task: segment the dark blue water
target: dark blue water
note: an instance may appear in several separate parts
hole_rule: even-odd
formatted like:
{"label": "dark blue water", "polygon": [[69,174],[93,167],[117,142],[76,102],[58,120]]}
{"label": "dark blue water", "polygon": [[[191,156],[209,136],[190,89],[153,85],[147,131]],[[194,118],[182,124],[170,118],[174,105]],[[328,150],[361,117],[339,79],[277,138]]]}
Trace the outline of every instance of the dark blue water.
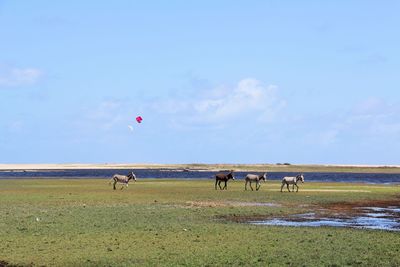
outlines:
{"label": "dark blue water", "polygon": [[[91,178],[109,178],[114,174],[127,174],[130,170],[122,169],[77,169],[73,170],[56,170],[14,171],[0,171],[0,179],[28,179],[33,178],[37,179],[44,178],[80,179]],[[377,183],[381,184],[390,183],[400,183],[400,174],[368,173],[336,173],[304,172],[305,182],[311,181],[320,182],[342,182]],[[155,178],[193,179],[213,179],[216,172],[208,171],[188,171],[176,170],[154,169],[135,169],[134,172],[138,179]],[[285,176],[294,176],[299,173],[283,172],[268,172],[268,180],[280,180]],[[235,172],[235,179],[243,179],[248,172]]]}

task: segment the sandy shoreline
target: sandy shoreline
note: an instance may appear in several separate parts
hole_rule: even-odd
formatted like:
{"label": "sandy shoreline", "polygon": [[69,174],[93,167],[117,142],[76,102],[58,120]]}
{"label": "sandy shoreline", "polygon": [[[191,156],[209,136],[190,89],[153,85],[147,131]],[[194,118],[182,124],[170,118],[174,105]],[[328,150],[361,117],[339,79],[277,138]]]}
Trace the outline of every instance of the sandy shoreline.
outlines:
{"label": "sandy shoreline", "polygon": [[319,165],[315,164],[299,164],[293,165],[271,164],[163,164],[141,163],[94,163],[90,164],[78,163],[72,163],[68,164],[0,164],[0,170],[5,171],[42,170],[69,169],[161,169],[203,171],[233,170],[240,171],[259,171],[306,172],[364,172],[368,173],[372,172],[381,173],[400,173],[400,165],[347,165],[323,164]]}

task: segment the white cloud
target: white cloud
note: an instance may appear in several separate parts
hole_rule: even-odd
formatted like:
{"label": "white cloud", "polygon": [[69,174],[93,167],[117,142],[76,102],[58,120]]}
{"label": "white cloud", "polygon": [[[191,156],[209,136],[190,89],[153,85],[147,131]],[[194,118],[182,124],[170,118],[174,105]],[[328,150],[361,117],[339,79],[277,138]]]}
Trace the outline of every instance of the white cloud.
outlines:
{"label": "white cloud", "polygon": [[332,144],[336,142],[338,137],[342,139],[349,139],[356,140],[359,142],[370,140],[389,140],[387,139],[397,140],[400,133],[400,109],[398,104],[390,103],[380,98],[372,97],[358,103],[345,115],[332,115],[328,123],[321,132],[318,139],[325,144]]}
{"label": "white cloud", "polygon": [[203,99],[197,102],[194,102],[194,108],[198,115],[206,117],[210,120],[217,121],[229,119],[240,114],[240,113],[252,111],[258,111],[263,110],[273,96],[271,94],[272,88],[268,87],[264,88],[259,81],[252,79],[244,79],[239,82],[237,86],[233,88],[224,95],[214,98]]}
{"label": "white cloud", "polygon": [[354,106],[353,111],[354,115],[367,116],[368,116],[379,113],[386,112],[388,105],[386,102],[381,99],[376,97],[370,97],[359,103]]}
{"label": "white cloud", "polygon": [[36,68],[26,68],[6,67],[0,65],[0,87],[15,87],[27,85],[32,85],[38,82],[43,75],[42,71]]}
{"label": "white cloud", "polygon": [[278,90],[277,86],[271,85],[265,86],[258,80],[251,78],[240,80],[234,87],[221,86],[203,91],[193,98],[169,99],[157,101],[157,103],[153,104],[153,108],[163,113],[173,114],[179,118],[180,124],[190,125],[203,124],[212,124],[216,126],[246,117],[250,120],[262,122],[273,121],[281,109],[285,107],[286,102],[278,97]]}
{"label": "white cloud", "polygon": [[380,98],[369,98],[364,101],[358,104],[354,109],[350,117],[348,118],[347,123],[352,126],[357,126],[363,130],[367,134],[372,135],[376,135],[384,137],[400,134],[400,109],[398,104],[390,103]]}

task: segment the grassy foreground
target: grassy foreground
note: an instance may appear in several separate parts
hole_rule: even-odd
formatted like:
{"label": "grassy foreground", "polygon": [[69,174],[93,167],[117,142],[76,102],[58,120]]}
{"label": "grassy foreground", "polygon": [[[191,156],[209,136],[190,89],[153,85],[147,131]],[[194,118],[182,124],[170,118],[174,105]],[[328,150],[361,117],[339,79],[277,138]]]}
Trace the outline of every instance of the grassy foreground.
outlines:
{"label": "grassy foreground", "polygon": [[[128,189],[113,191],[106,180],[93,179],[89,180],[0,180],[0,263],[16,266],[197,266],[400,266],[400,232],[323,227],[319,228],[304,228],[257,226],[234,222],[223,218],[239,216],[269,216],[311,211],[313,206],[325,203],[361,201],[368,200],[398,199],[400,189],[398,185],[377,185],[330,183],[306,183],[301,186],[299,193],[279,193],[279,183],[267,181],[258,192],[244,191],[244,181],[230,182],[228,191],[215,191],[212,180],[142,180],[130,185]],[[274,203],[280,206],[243,205],[243,203]]]}

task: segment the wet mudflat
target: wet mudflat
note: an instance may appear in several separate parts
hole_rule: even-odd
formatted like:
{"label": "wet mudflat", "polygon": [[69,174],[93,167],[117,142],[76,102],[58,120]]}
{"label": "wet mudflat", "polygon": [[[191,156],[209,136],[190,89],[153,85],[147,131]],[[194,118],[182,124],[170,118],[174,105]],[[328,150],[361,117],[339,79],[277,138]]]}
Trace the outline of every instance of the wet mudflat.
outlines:
{"label": "wet mudflat", "polygon": [[366,229],[370,229],[392,231],[400,231],[400,206],[389,205],[381,206],[385,203],[375,203],[380,206],[374,206],[370,205],[366,206],[357,206],[357,204],[342,203],[340,204],[335,204],[329,207],[318,208],[313,212],[296,214],[281,218],[268,218],[260,220],[253,220],[247,221],[248,223],[258,225],[292,226],[293,227],[342,227]]}
{"label": "wet mudflat", "polygon": [[323,217],[318,217],[313,213],[299,214],[283,219],[270,219],[259,221],[251,221],[250,224],[263,225],[270,225],[302,227],[320,227],[324,226],[339,227],[348,227],[353,228],[372,229],[394,231],[400,231],[400,223],[399,214],[392,215],[392,211],[399,210],[398,208],[393,209],[387,208],[386,211],[372,212],[376,207],[370,207],[371,211],[366,208],[366,212],[359,216],[341,218]]}

